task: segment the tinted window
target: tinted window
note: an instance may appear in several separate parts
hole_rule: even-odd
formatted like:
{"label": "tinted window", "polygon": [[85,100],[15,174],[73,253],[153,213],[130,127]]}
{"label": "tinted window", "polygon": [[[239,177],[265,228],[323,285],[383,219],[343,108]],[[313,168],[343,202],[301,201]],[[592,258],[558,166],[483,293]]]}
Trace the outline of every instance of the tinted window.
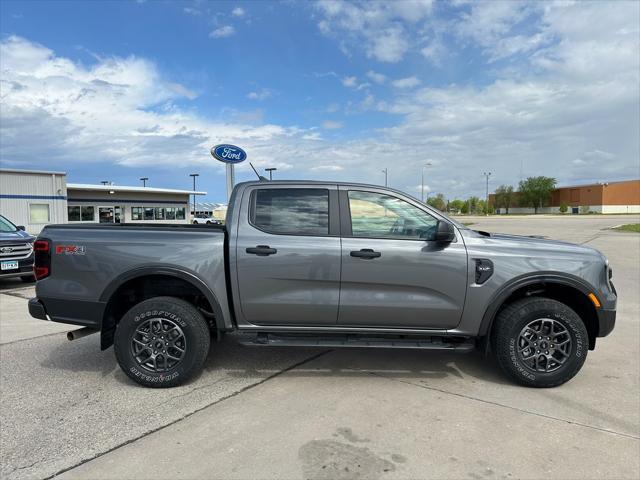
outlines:
{"label": "tinted window", "polygon": [[68,206],[68,221],[72,222],[73,221],[81,221],[80,206]]}
{"label": "tinted window", "polygon": [[328,235],[329,231],[329,192],[325,189],[259,189],[254,192],[254,208],[252,214],[252,224],[266,232],[280,234],[303,235]]}
{"label": "tinted window", "polygon": [[81,213],[82,221],[94,221],[95,219],[95,211],[93,206],[82,206],[81,209]]}
{"label": "tinted window", "polygon": [[349,191],[348,193],[352,224],[352,235],[358,237],[372,237],[432,240],[436,231],[437,219],[420,209],[401,199],[388,195],[369,192]]}

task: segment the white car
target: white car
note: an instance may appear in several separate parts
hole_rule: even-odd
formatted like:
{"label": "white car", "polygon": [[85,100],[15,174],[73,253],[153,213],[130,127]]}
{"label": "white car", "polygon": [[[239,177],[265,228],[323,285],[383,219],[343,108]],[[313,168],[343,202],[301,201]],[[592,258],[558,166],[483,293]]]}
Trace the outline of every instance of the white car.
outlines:
{"label": "white car", "polygon": [[193,218],[192,223],[195,224],[215,224],[217,225],[221,224],[221,221],[217,219],[211,217],[201,216],[197,216]]}

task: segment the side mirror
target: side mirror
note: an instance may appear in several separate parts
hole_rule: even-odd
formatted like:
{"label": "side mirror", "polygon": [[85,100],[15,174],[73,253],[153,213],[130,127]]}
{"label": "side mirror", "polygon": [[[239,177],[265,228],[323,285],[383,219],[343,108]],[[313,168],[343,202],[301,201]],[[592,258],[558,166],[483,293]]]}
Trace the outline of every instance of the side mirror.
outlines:
{"label": "side mirror", "polygon": [[21,225],[15,227],[18,228],[16,229],[23,231],[25,231],[25,226]]}
{"label": "side mirror", "polygon": [[439,243],[450,243],[454,241],[456,237],[455,232],[453,225],[445,221],[439,220],[436,229],[435,237],[434,240]]}

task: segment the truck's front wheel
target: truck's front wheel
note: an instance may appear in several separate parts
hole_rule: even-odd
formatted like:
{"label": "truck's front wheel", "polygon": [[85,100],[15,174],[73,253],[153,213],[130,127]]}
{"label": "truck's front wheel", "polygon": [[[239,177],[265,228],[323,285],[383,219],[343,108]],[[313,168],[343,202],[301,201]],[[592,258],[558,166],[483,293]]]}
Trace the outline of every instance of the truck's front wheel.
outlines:
{"label": "truck's front wheel", "polygon": [[531,297],[518,300],[504,308],[496,318],[492,331],[492,346],[500,365],[507,375],[521,384],[536,387],[553,387],[563,384],[576,375],[586,360],[589,342],[586,327],[578,315],[566,305],[553,299],[537,297]]}
{"label": "truck's front wheel", "polygon": [[114,342],[114,348],[117,360],[121,368],[128,376],[141,385],[160,388],[177,386],[183,383],[201,370],[209,351],[210,343],[210,336],[207,323],[197,309],[189,303],[177,298],[169,297],[156,297],[142,302],[131,308],[123,317],[117,326]]}

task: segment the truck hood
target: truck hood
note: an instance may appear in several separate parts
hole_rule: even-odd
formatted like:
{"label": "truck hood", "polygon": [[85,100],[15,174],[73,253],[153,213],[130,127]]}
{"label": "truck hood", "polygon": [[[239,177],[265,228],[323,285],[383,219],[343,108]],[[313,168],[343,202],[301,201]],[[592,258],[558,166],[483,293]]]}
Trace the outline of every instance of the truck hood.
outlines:
{"label": "truck hood", "polygon": [[554,251],[560,251],[566,253],[603,257],[603,256],[598,250],[588,246],[576,244],[568,242],[550,239],[542,236],[533,236],[517,235],[501,233],[492,233],[481,231],[474,231],[475,234],[485,238],[487,242],[495,246],[502,244],[507,247],[526,248]]}
{"label": "truck hood", "polygon": [[0,232],[0,243],[13,243],[28,242],[32,242],[36,238],[21,230],[14,232]]}

